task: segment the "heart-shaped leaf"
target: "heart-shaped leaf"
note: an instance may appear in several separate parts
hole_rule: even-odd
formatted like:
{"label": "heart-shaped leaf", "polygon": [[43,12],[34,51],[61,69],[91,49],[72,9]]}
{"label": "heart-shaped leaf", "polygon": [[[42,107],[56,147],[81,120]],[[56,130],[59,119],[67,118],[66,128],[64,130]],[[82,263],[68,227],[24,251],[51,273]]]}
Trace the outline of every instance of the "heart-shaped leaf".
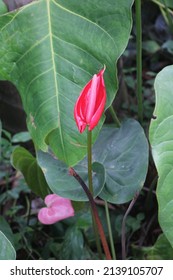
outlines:
{"label": "heart-shaped leaf", "polygon": [[50,191],[41,169],[38,165],[36,160],[25,148],[21,147],[17,147],[13,152],[12,157],[12,163],[13,165],[16,169],[21,171],[28,185],[33,192],[43,198],[48,194],[50,193]]}
{"label": "heart-shaped leaf", "polygon": [[127,202],[133,198],[136,192],[140,191],[144,183],[146,176],[148,168],[148,153],[149,155],[148,143],[144,132],[142,128],[138,122],[134,120],[129,120],[123,122],[120,128],[115,129],[114,127],[104,127],[101,132],[93,148],[93,160],[102,163],[105,169],[106,175],[106,182],[105,186],[99,196],[103,199],[116,204],[121,203]]}
{"label": "heart-shaped leaf", "polygon": [[[50,154],[39,151],[37,156],[38,160],[38,163],[42,170],[49,186],[52,191],[60,196],[68,198],[75,201],[87,201],[88,199],[84,191],[80,185],[74,177],[70,176],[68,166],[64,163],[58,160]],[[95,162],[93,165],[93,176],[94,194],[95,198],[101,191],[104,185],[105,181],[105,171],[103,166],[99,163]],[[88,181],[87,164],[86,160],[82,160],[76,167],[75,165],[75,170],[88,186]]]}
{"label": "heart-shaped leaf", "polygon": [[[24,109],[27,115],[27,120],[28,128],[37,147],[46,152],[49,144],[56,156],[70,166],[75,164],[83,158],[86,153],[86,133],[79,135],[73,116],[73,108],[79,94],[84,85],[91,79],[92,75],[96,73],[106,64],[105,79],[107,90],[107,108],[114,98],[117,89],[116,68],[116,61],[122,53],[126,46],[129,38],[132,24],[131,13],[131,7],[134,0],[102,0],[101,2],[97,0],[87,0],[83,1],[75,0],[71,1],[67,0],[38,0],[17,10],[0,16],[0,79],[8,80],[15,84],[21,96]],[[94,131],[94,135],[93,139],[94,141],[103,122],[103,118],[99,125]]]}
{"label": "heart-shaped leaf", "polygon": [[[122,124],[121,128],[109,127],[104,127],[101,132],[93,148],[93,172],[94,170],[93,176],[94,196],[99,196],[103,199],[115,203],[123,203],[127,202],[133,198],[136,192],[138,192],[143,186],[147,172],[148,166],[148,143],[146,137],[142,128],[138,122],[134,120],[128,120]],[[77,183],[75,179],[69,176],[68,167],[62,162],[58,160],[50,154],[39,151],[38,156],[38,163],[44,174],[48,184],[52,191],[61,196],[69,198],[73,200],[87,200],[86,196],[81,186]],[[86,158],[73,168],[81,176],[88,186],[87,162]]]}
{"label": "heart-shaped leaf", "polygon": [[11,243],[7,238],[2,232],[1,230],[0,233],[0,260],[15,260],[16,258],[16,253],[14,249],[14,248]]}
{"label": "heart-shaped leaf", "polygon": [[154,112],[155,119],[151,121],[150,130],[150,140],[152,149],[152,153],[159,176],[157,188],[157,196],[159,207],[159,222],[163,230],[165,235],[173,247],[173,210],[173,189],[172,185],[173,179],[173,90],[173,66],[168,66],[161,71],[157,76],[155,82],[156,104]]}

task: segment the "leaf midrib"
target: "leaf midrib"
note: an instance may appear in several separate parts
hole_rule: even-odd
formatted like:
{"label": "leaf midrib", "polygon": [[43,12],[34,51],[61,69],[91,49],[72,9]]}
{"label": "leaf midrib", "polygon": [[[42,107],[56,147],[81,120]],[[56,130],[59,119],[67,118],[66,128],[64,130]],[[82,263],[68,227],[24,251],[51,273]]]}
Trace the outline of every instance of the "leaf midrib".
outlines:
{"label": "leaf midrib", "polygon": [[58,89],[58,85],[56,77],[56,66],[54,56],[57,54],[54,51],[53,41],[53,37],[51,21],[50,1],[51,0],[47,0],[47,5],[48,23],[48,28],[50,40],[51,57],[52,59],[53,73],[55,88],[55,93],[57,102],[58,120],[58,125],[59,133],[61,141],[63,151],[66,162],[67,160],[65,150],[63,137],[62,132],[61,123],[60,114],[59,97]]}

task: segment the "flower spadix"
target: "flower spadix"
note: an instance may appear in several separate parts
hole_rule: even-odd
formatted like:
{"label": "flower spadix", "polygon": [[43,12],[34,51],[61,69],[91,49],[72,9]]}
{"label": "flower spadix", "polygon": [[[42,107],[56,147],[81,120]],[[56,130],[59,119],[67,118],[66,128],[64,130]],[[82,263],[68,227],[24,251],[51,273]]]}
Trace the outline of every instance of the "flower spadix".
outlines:
{"label": "flower spadix", "polygon": [[104,67],[99,73],[94,75],[91,80],[87,83],[81,92],[80,95],[77,100],[74,109],[74,117],[78,128],[80,133],[82,133],[85,129],[87,125],[89,130],[93,130],[98,123],[103,113],[106,101],[106,91],[103,76],[105,69]]}

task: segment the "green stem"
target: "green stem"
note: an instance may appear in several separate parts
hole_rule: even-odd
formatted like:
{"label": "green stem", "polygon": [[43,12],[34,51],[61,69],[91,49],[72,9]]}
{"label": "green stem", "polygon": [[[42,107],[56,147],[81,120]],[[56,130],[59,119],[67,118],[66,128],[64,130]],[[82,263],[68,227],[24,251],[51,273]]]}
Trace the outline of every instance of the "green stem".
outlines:
{"label": "green stem", "polygon": [[137,64],[137,91],[138,109],[138,118],[141,124],[143,121],[143,107],[142,88],[142,36],[141,17],[141,0],[135,0],[135,4],[136,20],[136,48],[137,54],[136,58]]}
{"label": "green stem", "polygon": [[93,195],[93,191],[92,176],[92,131],[87,130],[87,147],[88,163],[88,175],[89,189],[92,195]]}
{"label": "green stem", "polygon": [[[89,190],[92,196],[93,196],[94,191],[93,191],[92,174],[92,131],[87,130],[87,146],[88,164],[88,174]],[[93,211],[91,207],[92,220],[94,232],[95,233],[96,245],[97,249],[100,259],[102,259],[102,251],[100,241],[99,235],[97,230],[97,226],[95,221]]]}
{"label": "green stem", "polygon": [[116,260],[116,256],[114,244],[113,240],[112,231],[110,218],[108,204],[106,200],[105,203],[105,207],[106,217],[108,229],[110,244],[112,256],[113,259]]}
{"label": "green stem", "polygon": [[115,122],[116,126],[119,127],[121,126],[121,124],[118,118],[114,109],[112,105],[109,107],[109,109],[110,113],[114,122]]}

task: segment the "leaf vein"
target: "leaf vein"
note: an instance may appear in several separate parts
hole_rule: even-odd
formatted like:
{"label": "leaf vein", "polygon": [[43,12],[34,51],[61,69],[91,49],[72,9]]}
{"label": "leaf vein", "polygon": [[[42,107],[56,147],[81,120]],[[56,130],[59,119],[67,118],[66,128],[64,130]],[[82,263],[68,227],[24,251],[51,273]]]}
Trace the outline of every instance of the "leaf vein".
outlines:
{"label": "leaf vein", "polygon": [[64,143],[62,130],[61,126],[60,111],[59,103],[58,90],[58,86],[56,78],[56,68],[54,56],[54,51],[53,40],[53,36],[51,24],[50,6],[50,0],[47,0],[48,19],[48,24],[50,40],[50,46],[52,55],[53,71],[54,80],[55,86],[55,93],[57,100],[58,119],[58,125],[60,137],[63,151],[65,159],[67,160],[66,156]]}
{"label": "leaf vein", "polygon": [[52,0],[54,3],[56,5],[61,9],[66,11],[67,12],[72,14],[83,19],[83,20],[87,21],[96,26],[104,32],[113,42],[116,48],[116,46],[115,42],[109,33],[99,25],[95,22],[94,22],[87,18],[72,11],[71,11],[68,9],[59,4],[54,0]]}

